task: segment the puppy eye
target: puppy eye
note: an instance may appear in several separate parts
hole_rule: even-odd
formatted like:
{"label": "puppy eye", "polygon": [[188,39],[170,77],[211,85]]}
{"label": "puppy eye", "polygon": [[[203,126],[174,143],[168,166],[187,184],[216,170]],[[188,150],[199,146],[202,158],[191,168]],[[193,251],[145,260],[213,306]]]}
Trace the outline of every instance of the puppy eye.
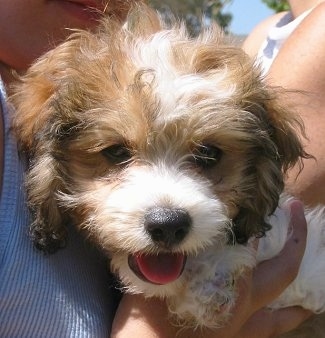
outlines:
{"label": "puppy eye", "polygon": [[219,162],[221,158],[223,153],[221,149],[215,146],[207,145],[202,145],[198,147],[197,147],[193,155],[194,160],[196,164],[197,165],[203,168],[207,169],[214,166],[215,165]]}
{"label": "puppy eye", "polygon": [[115,164],[120,164],[126,162],[133,156],[128,148],[121,144],[114,144],[102,150],[101,151],[101,152],[109,161],[114,163]]}

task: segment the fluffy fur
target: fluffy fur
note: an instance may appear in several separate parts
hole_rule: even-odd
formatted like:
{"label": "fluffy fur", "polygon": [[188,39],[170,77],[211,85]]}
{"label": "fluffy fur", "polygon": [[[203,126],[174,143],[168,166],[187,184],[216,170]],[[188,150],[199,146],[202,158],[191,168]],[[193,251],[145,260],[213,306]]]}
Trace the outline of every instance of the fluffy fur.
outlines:
{"label": "fluffy fur", "polygon": [[[120,278],[126,291],[167,298],[171,312],[176,314],[177,321],[188,325],[217,327],[224,322],[236,298],[236,278],[243,270],[256,264],[254,252],[247,243],[250,238],[263,236],[258,260],[274,257],[281,249],[287,239],[289,218],[281,208],[271,217],[278,205],[286,170],[306,156],[296,131],[301,132],[301,122],[278,103],[279,91],[265,86],[258,69],[242,50],[227,43],[217,28],[208,29],[195,38],[190,37],[182,24],[167,29],[157,14],[142,5],[132,10],[124,27],[106,18],[96,33],[77,31],[65,42],[36,62],[22,79],[11,99],[17,111],[13,123],[21,151],[27,155],[30,165],[26,180],[29,205],[34,217],[29,231],[37,247],[52,253],[66,243],[66,227],[71,221],[109,255],[112,268]],[[307,215],[310,222],[307,251],[298,278],[274,304],[274,308],[298,304],[317,312],[325,311],[325,257],[324,210],[320,209]],[[175,265],[175,271],[159,272],[159,263],[162,269]]]}

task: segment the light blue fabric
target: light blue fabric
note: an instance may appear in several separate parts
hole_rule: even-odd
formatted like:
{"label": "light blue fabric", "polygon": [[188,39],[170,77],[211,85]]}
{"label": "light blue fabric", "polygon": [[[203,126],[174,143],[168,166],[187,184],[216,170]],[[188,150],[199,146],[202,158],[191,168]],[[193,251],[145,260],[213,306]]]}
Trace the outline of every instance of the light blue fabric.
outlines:
{"label": "light blue fabric", "polygon": [[8,113],[5,101],[5,94],[2,86],[0,98],[4,117],[5,129],[4,177],[0,205],[0,338],[18,338],[76,337],[80,338],[89,337],[96,338],[109,337],[110,329],[117,301],[117,293],[111,286],[111,277],[108,272],[106,260],[97,253],[95,249],[86,244],[79,234],[70,229],[70,240],[66,248],[53,255],[45,255],[34,248],[28,236],[29,215],[25,205],[25,200],[23,186],[23,164],[19,159],[16,144],[9,130]]}

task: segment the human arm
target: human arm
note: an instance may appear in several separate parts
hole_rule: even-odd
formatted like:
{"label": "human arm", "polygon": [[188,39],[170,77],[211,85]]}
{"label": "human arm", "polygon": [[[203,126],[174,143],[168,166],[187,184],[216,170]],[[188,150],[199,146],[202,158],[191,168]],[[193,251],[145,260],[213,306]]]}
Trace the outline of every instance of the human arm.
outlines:
{"label": "human arm", "polygon": [[157,299],[145,299],[140,295],[124,295],[115,318],[111,337],[118,338],[130,337],[135,338],[167,338],[178,337],[183,338],[200,337],[211,338],[215,337],[220,338],[262,338],[271,337],[290,330],[295,327],[311,314],[299,307],[284,309],[272,312],[265,310],[264,307],[280,294],[296,276],[304,250],[306,241],[306,224],[302,209],[301,203],[295,201],[290,204],[294,233],[279,256],[271,260],[263,262],[253,271],[248,272],[238,283],[238,289],[239,297],[229,322],[226,327],[215,331],[203,330],[204,331],[181,330],[169,324],[167,317],[167,310],[164,302]]}

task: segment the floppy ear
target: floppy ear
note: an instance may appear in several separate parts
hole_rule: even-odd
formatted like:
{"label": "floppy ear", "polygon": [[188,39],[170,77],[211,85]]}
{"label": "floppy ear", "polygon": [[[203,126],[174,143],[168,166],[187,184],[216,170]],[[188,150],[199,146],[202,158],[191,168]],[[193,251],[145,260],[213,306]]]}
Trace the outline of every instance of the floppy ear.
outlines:
{"label": "floppy ear", "polygon": [[21,82],[14,87],[14,95],[9,98],[15,109],[12,125],[20,150],[27,158],[29,168],[27,173],[25,182],[27,193],[28,204],[32,213],[32,223],[30,226],[30,234],[36,247],[50,253],[55,251],[62,245],[65,234],[61,212],[58,207],[55,196],[56,192],[60,190],[60,181],[56,178],[58,177],[57,168],[51,153],[51,143],[47,136],[48,131],[43,130],[48,128],[49,123],[53,121],[54,110],[52,104],[56,88],[55,79],[49,70],[54,67],[46,57],[32,67],[25,77],[21,78]]}
{"label": "floppy ear", "polygon": [[265,110],[267,113],[267,120],[270,126],[270,136],[277,148],[277,151],[279,155],[279,159],[284,176],[289,169],[298,164],[301,169],[303,164],[302,161],[303,158],[313,158],[310,154],[306,153],[302,144],[302,139],[306,138],[303,121],[295,111],[295,107],[291,104],[285,102],[289,102],[285,97],[291,93],[283,88],[278,88],[266,87],[266,91],[268,92],[268,96],[264,103]]}
{"label": "floppy ear", "polygon": [[260,85],[259,93],[255,92],[253,96],[245,99],[247,106],[243,109],[248,110],[256,116],[260,121],[260,133],[264,135],[261,141],[257,142],[255,151],[257,155],[253,162],[254,164],[248,168],[247,177],[251,178],[251,184],[248,185],[247,196],[244,200],[239,209],[239,213],[234,221],[234,229],[237,241],[244,243],[253,235],[259,237],[264,235],[266,231],[270,229],[270,225],[266,223],[265,217],[273,213],[278,205],[280,195],[283,191],[284,187],[284,179],[287,171],[295,165],[302,167],[302,158],[310,158],[311,156],[304,151],[300,138],[305,136],[302,122],[289,107],[279,104],[280,101],[285,102],[283,95],[286,94],[284,89],[267,88]]}
{"label": "floppy ear", "polygon": [[45,55],[30,68],[27,73],[13,89],[13,94],[9,99],[15,109],[12,121],[12,126],[21,153],[25,155],[29,165],[26,177],[27,199],[32,213],[33,219],[30,229],[31,236],[36,246],[47,252],[53,252],[64,245],[66,233],[65,226],[67,219],[57,202],[57,193],[64,189],[63,179],[64,175],[62,168],[55,157],[59,155],[54,151],[56,139],[60,136],[64,123],[57,112],[57,96],[66,71],[69,66],[66,60],[65,53],[71,53],[75,47],[76,41],[66,43]]}

